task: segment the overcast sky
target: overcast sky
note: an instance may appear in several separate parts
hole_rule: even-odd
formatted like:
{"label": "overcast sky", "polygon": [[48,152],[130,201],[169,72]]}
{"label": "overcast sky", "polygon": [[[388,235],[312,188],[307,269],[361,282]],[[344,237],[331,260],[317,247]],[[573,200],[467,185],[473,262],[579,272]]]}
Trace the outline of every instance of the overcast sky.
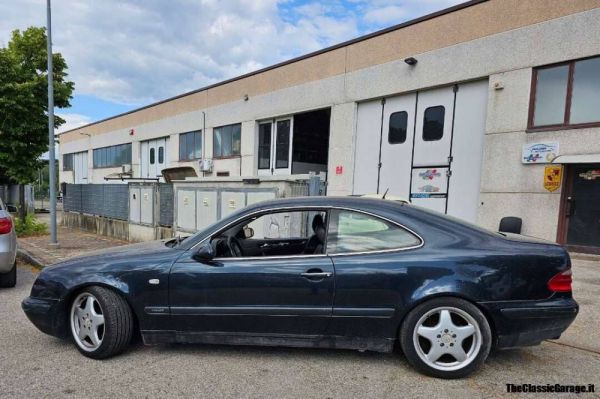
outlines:
{"label": "overcast sky", "polygon": [[[462,0],[342,0],[323,1],[301,0],[53,0],[53,34],[54,52],[61,52],[68,63],[70,79],[76,83],[72,109],[58,111],[68,122],[61,130],[69,129],[257,69],[457,4]],[[0,46],[6,46],[14,29],[24,29],[30,26],[45,26],[46,0],[0,0]]]}

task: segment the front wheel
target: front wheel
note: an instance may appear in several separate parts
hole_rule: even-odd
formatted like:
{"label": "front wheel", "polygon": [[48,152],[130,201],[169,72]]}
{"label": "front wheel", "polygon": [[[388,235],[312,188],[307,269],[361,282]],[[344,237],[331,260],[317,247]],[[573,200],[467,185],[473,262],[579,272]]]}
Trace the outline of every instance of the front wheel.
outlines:
{"label": "front wheel", "polygon": [[456,298],[436,298],[418,306],[408,314],[402,326],[400,339],[402,348],[409,362],[415,367],[427,375],[440,378],[461,378],[471,373],[483,363],[487,357],[491,348],[492,338],[490,327],[484,315],[476,306],[464,300]]}
{"label": "front wheel", "polygon": [[113,356],[125,350],[130,343],[134,327],[132,312],[128,304],[123,298],[113,291],[102,287],[88,287],[79,293],[72,302],[69,315],[72,337],[80,352],[85,356],[96,359],[101,359]]}
{"label": "front wheel", "polygon": [[15,287],[17,277],[16,260],[12,268],[8,273],[0,274],[0,288],[10,288]]}

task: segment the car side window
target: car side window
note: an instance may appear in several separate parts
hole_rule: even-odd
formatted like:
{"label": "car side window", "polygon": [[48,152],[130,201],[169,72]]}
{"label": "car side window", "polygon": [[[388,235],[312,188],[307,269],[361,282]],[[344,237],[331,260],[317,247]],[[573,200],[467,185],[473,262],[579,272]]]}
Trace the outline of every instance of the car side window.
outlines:
{"label": "car side window", "polygon": [[338,254],[388,250],[398,249],[416,246],[420,244],[421,240],[412,233],[396,225],[377,217],[353,211],[343,210],[333,210],[330,214],[329,228],[327,238],[327,254]]}

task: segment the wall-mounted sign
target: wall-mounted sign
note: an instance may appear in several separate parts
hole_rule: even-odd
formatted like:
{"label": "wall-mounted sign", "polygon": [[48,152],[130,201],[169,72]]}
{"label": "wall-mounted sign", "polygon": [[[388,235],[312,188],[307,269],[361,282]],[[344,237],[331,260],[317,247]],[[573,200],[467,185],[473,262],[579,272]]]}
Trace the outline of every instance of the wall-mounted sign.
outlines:
{"label": "wall-mounted sign", "polygon": [[522,151],[522,163],[526,164],[530,164],[549,163],[555,158],[559,155],[559,142],[545,142],[543,143],[538,143],[524,144]]}
{"label": "wall-mounted sign", "polygon": [[549,191],[552,192],[560,188],[561,183],[562,179],[562,169],[563,171],[562,165],[556,165],[552,166],[546,166],[544,172],[544,188]]}
{"label": "wall-mounted sign", "polygon": [[337,165],[335,170],[336,174],[336,175],[340,175],[343,174],[343,166],[339,165]]}

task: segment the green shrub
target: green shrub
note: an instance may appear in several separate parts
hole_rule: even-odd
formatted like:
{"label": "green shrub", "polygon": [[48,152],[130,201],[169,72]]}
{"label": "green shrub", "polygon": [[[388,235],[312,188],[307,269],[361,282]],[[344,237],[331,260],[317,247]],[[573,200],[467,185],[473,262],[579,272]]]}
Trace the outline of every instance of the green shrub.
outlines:
{"label": "green shrub", "polygon": [[37,220],[33,214],[27,214],[25,222],[23,224],[20,218],[15,218],[15,231],[18,237],[34,236],[47,234],[47,225],[44,223]]}

